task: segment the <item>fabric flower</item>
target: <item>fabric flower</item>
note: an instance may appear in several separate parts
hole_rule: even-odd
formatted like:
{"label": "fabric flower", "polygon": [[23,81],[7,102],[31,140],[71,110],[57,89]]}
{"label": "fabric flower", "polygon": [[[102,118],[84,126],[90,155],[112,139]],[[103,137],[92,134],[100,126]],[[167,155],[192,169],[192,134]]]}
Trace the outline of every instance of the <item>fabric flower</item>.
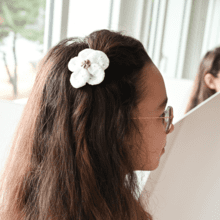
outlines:
{"label": "fabric flower", "polygon": [[68,68],[72,73],[70,78],[70,82],[73,87],[75,88],[79,88],[83,86],[87,83],[91,85],[95,85],[99,84],[104,80],[105,74],[104,70],[108,68],[109,64],[109,59],[105,53],[101,51],[88,48],[79,52],[78,56],[71,59],[68,64]]}

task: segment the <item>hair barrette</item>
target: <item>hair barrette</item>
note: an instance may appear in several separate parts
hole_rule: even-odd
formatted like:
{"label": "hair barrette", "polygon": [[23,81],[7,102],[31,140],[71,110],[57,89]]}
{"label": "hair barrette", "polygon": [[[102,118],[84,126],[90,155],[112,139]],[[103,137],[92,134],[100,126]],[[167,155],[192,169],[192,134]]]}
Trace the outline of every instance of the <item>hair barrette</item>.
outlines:
{"label": "hair barrette", "polygon": [[105,71],[108,67],[109,65],[109,59],[105,53],[101,51],[88,48],[85,49],[79,52],[78,56],[75,57],[70,60],[68,64],[68,68],[72,73],[70,78],[70,82],[73,87],[75,88],[79,88],[83,86],[87,83],[91,85],[96,85],[101,83],[104,79],[105,75]]}

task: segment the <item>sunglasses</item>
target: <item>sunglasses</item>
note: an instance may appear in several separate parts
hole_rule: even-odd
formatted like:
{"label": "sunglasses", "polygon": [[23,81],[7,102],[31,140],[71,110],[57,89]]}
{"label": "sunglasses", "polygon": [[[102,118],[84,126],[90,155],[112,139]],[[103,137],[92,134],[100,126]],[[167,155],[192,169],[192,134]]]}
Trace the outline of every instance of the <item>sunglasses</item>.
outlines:
{"label": "sunglasses", "polygon": [[165,127],[166,134],[168,134],[170,131],[172,123],[174,117],[173,112],[173,108],[172,106],[168,106],[165,111],[164,111],[162,115],[164,116],[160,117],[162,116],[158,117],[147,117],[133,118],[136,119],[141,119],[156,118],[163,118],[163,123]]}

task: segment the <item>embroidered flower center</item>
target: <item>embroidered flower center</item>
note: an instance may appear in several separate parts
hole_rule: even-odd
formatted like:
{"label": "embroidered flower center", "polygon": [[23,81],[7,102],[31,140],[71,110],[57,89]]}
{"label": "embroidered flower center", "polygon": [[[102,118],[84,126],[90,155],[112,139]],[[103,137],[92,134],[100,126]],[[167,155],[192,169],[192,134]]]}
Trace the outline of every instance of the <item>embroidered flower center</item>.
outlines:
{"label": "embroidered flower center", "polygon": [[81,67],[86,68],[84,69],[88,69],[91,65],[91,64],[90,60],[86,60],[81,63]]}

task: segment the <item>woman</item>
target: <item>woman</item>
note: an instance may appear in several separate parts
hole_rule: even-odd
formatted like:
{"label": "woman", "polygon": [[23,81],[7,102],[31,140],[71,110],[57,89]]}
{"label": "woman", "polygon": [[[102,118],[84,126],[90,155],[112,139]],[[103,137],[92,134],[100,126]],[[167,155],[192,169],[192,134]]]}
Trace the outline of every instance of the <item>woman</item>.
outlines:
{"label": "woman", "polygon": [[152,219],[151,215],[143,209],[142,204],[134,199],[138,188],[135,170],[153,170],[158,167],[160,158],[164,152],[164,147],[166,143],[166,135],[174,129],[172,122],[172,108],[164,112],[167,99],[165,86],[162,76],[147,54],[143,46],[139,41],[120,33],[106,30],[102,30],[91,33],[86,39],[70,38],[62,41],[50,50],[40,63],[34,85],[14,136],[11,151],[2,176],[2,193],[4,197],[1,219],[8,220],[43,220],[50,219],[109,220],[123,220]]}
{"label": "woman", "polygon": [[213,50],[206,53],[200,64],[199,69],[194,82],[193,87],[185,112],[186,113],[204,101],[215,93],[220,91],[220,47],[218,47]]}

